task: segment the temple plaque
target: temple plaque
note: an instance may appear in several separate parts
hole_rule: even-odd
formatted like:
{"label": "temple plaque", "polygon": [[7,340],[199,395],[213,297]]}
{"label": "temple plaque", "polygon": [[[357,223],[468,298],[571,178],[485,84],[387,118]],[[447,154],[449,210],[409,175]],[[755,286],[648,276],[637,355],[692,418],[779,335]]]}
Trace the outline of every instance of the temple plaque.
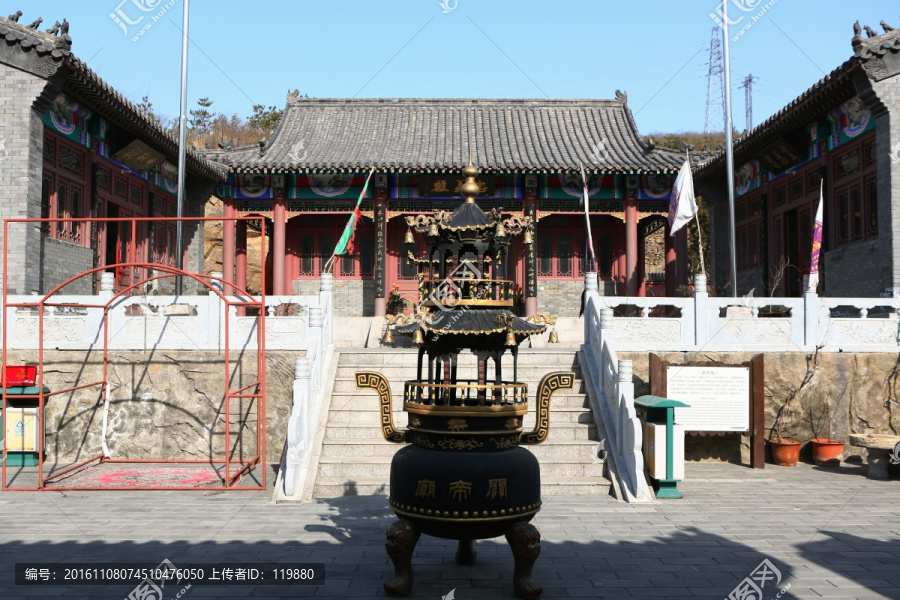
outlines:
{"label": "temple plaque", "polygon": [[666,370],[667,386],[667,397],[690,404],[689,408],[679,408],[677,412],[677,422],[687,431],[722,432],[745,432],[750,430],[750,371],[748,367],[682,366],[668,366]]}

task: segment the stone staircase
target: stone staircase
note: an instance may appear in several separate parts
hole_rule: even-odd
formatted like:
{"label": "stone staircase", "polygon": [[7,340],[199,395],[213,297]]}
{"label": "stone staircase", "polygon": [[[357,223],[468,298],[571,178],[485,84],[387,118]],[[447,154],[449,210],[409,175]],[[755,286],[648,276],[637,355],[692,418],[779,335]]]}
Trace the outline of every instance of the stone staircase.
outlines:
{"label": "stone staircase", "polygon": [[[313,491],[313,497],[388,494],[390,465],[393,455],[403,445],[389,443],[382,438],[377,395],[371,390],[356,391],[354,372],[367,370],[381,373],[389,380],[392,389],[394,426],[405,430],[408,416],[402,410],[403,382],[416,376],[416,350],[394,349],[354,349],[340,351]],[[554,394],[551,403],[550,433],[547,441],[538,445],[522,446],[535,454],[541,463],[542,493],[545,498],[559,494],[572,495],[609,494],[610,481],[606,478],[605,464],[598,458],[599,440],[605,435],[593,421],[574,351],[562,349],[521,349],[519,355],[519,380],[529,385],[529,413],[524,422],[526,432],[534,427],[535,415],[534,396],[541,378],[550,371],[573,370],[576,374],[575,388],[570,392],[561,391]],[[475,357],[464,352],[460,357],[459,378],[472,376],[475,368]],[[512,379],[512,361],[508,360],[503,364]]]}

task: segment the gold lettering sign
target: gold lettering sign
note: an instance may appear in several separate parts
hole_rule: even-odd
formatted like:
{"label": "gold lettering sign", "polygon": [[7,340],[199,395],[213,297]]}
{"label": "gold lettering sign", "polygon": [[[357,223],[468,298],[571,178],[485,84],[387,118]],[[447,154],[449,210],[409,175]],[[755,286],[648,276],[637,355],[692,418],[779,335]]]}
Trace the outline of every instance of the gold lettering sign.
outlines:
{"label": "gold lettering sign", "polygon": [[435,482],[431,480],[418,480],[417,484],[417,488],[415,494],[416,497],[427,498],[435,498]]}
{"label": "gold lettering sign", "polygon": [[489,499],[502,498],[507,498],[507,478],[500,478],[496,479],[488,479],[488,491],[486,495]]}
{"label": "gold lettering sign", "polygon": [[467,500],[472,490],[472,483],[459,480],[449,485],[450,496],[454,499],[460,501]]}
{"label": "gold lettering sign", "polygon": [[[462,197],[461,188],[466,179],[460,175],[420,174],[418,178],[418,197],[440,196],[445,197]],[[495,197],[496,176],[484,175],[476,179],[479,189],[478,196]]]}

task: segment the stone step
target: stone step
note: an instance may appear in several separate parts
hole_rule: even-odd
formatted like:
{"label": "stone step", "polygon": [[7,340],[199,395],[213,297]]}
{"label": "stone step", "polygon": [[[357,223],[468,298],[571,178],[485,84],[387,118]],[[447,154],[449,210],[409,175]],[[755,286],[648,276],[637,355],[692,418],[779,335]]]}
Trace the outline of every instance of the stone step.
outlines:
{"label": "stone step", "polygon": [[[380,427],[380,412],[367,407],[363,409],[344,409],[332,408],[329,414],[329,425],[369,425]],[[571,424],[577,424],[588,425],[593,424],[593,417],[591,412],[580,406],[559,406],[552,402],[551,407],[550,422],[551,428],[556,425],[563,426]],[[407,412],[394,411],[393,416],[395,426],[405,427],[408,421]],[[535,418],[533,409],[525,419],[526,427],[531,421],[532,425]]]}
{"label": "stone step", "polygon": [[[387,442],[381,437],[368,439],[331,438],[323,441],[321,459],[339,459],[354,460],[361,457],[391,457],[403,445]],[[552,459],[560,459],[571,460],[575,462],[592,462],[597,460],[597,453],[600,443],[592,440],[571,440],[557,439],[553,441],[548,440],[544,443],[527,447],[539,460]]]}
{"label": "stone step", "polygon": [[[373,369],[381,367],[396,366],[407,368],[415,368],[419,351],[403,352],[386,350],[368,351],[341,351],[339,366],[360,367],[364,369]],[[519,352],[518,361],[519,366],[531,366],[548,367],[552,369],[570,369],[577,366],[576,354],[573,349],[565,352]],[[475,365],[475,356],[469,352],[464,352],[459,355],[458,361],[464,365],[469,364]],[[505,354],[501,360],[503,365],[512,365],[513,359],[510,354]]]}
{"label": "stone step", "polygon": [[[325,429],[325,439],[343,439],[360,440],[383,439],[381,430],[379,426],[368,424],[349,424],[335,425],[329,424]],[[585,441],[598,439],[595,425],[568,424],[569,426],[559,426],[555,427],[551,424],[548,441],[567,440]]]}
{"label": "stone step", "polygon": [[[388,381],[400,383],[417,379],[417,372],[416,368],[394,367],[371,369],[356,367],[345,367],[341,366],[335,370],[335,379],[343,379],[354,380],[356,372],[373,372],[383,375]],[[562,369],[549,366],[538,367],[518,370],[516,381],[529,384],[529,386],[536,386],[547,373],[565,371],[575,372],[576,378],[581,379],[581,372],[577,369]],[[478,372],[473,368],[461,368],[456,371],[458,381],[469,380],[475,380]],[[504,381],[513,381],[513,369],[503,367],[502,372]],[[487,382],[491,383],[494,376],[493,370],[489,368]],[[427,368],[423,373],[423,379],[427,379]]]}
{"label": "stone step", "polygon": [[[347,479],[333,478],[322,478],[317,480],[313,494],[314,498],[325,498],[352,495],[359,495],[363,496],[374,495],[389,496],[389,483],[385,478],[377,477],[360,477]],[[601,477],[588,477],[566,476],[558,477],[550,476],[546,477],[542,476],[541,485],[541,493],[543,500],[558,495],[609,495],[610,482],[606,479]]]}
{"label": "stone step", "polygon": [[[356,458],[351,461],[338,458],[324,458],[319,461],[319,477],[332,478],[379,477],[388,478],[390,474],[391,457],[385,457],[364,457]],[[540,461],[540,465],[542,477],[604,477],[605,464],[599,461],[586,463],[574,463],[566,459],[545,459]]]}
{"label": "stone step", "polygon": [[[333,393],[337,394],[355,392],[365,391],[370,394],[375,393],[369,390],[357,390],[356,381],[352,373],[348,374],[337,373],[334,379]],[[414,379],[414,377],[405,378],[399,377],[395,378],[387,377],[393,396],[398,397],[402,397],[405,381]],[[533,398],[539,386],[540,379],[529,380],[527,379],[519,382],[527,384],[529,396]],[[574,381],[574,387],[571,393],[586,393],[583,381],[579,378]]]}
{"label": "stone step", "polygon": [[[339,393],[332,396],[330,411],[353,411],[372,412],[380,415],[380,408],[377,396],[372,392],[361,391],[354,393]],[[560,392],[553,395],[551,399],[551,415],[557,411],[581,411],[589,408],[585,394],[565,394]],[[396,421],[397,416],[406,414],[402,409],[402,402],[399,396],[394,396],[392,400],[392,408]],[[533,397],[528,406],[529,414],[533,415],[536,409]],[[405,418],[402,422],[406,422]]]}

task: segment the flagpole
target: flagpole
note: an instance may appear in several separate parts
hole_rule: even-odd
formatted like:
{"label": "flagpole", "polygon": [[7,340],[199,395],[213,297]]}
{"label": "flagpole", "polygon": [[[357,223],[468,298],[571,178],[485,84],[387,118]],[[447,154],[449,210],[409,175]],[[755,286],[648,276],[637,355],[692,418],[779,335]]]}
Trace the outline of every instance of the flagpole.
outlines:
{"label": "flagpole", "polygon": [[[704,276],[706,276],[705,265],[703,251],[703,247],[701,230],[699,218],[699,206],[697,206],[694,217],[698,232],[698,246],[700,261],[701,271]],[[686,152],[689,170],[690,168],[689,148]],[[696,202],[696,196],[695,198],[695,204]]]}
{"label": "flagpole", "polygon": [[[182,43],[181,81],[179,131],[177,206],[176,237],[174,251],[177,270],[183,269],[183,225],[182,221],[185,190],[186,144],[188,52],[189,41],[188,32],[189,0],[184,0],[183,13]],[[175,279],[175,295],[179,297],[182,293],[182,277],[179,273]],[[225,274],[226,280],[230,281],[233,274]]]}
{"label": "flagpole", "polygon": [[723,0],[723,5],[724,55],[725,97],[726,163],[729,217],[731,289],[733,298],[738,296],[736,275],[737,271],[736,259],[735,222],[734,189],[733,125],[732,120],[731,79],[730,66],[728,2]]}
{"label": "flagpole", "polygon": [[331,256],[324,267],[324,272],[330,272],[335,262],[337,256],[346,252],[352,241],[357,225],[357,212],[362,201],[366,193],[370,180],[376,169],[374,165],[370,170],[367,176],[360,194],[343,233],[336,246]]}
{"label": "flagpole", "polygon": [[596,270],[596,259],[595,255],[589,216],[589,198],[587,182],[583,164],[580,164],[581,172],[583,180],[583,191],[584,199],[585,217],[588,241],[591,258],[591,271]]}

